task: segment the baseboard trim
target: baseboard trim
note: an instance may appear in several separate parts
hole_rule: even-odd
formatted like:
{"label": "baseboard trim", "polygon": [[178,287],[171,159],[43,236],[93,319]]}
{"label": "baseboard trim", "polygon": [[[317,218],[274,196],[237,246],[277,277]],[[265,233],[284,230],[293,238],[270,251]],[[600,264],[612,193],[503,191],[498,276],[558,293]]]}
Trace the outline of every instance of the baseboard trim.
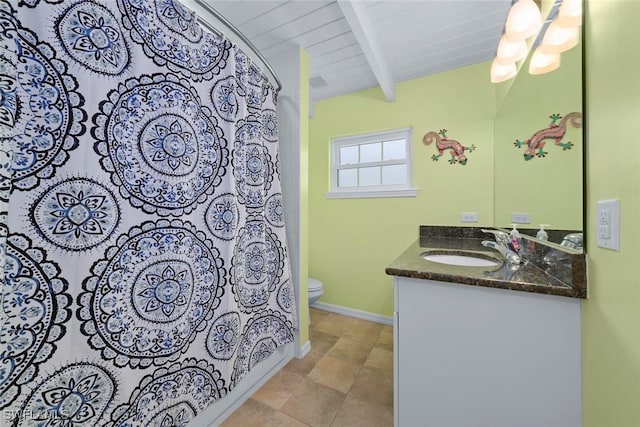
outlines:
{"label": "baseboard trim", "polygon": [[317,300],[315,303],[309,306],[315,308],[322,310],[366,320],[387,325],[393,325],[393,318],[390,316],[385,316],[337,305],[325,303]]}
{"label": "baseboard trim", "polygon": [[303,344],[303,345],[296,349],[295,356],[296,358],[301,359],[305,357],[306,355],[310,353],[311,349],[311,343],[308,339],[308,341]]}

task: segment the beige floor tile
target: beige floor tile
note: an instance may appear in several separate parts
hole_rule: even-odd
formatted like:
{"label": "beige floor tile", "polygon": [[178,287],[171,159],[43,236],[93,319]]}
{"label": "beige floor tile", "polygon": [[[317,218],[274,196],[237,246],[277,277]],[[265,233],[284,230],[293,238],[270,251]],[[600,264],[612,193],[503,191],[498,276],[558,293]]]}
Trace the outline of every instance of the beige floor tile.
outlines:
{"label": "beige floor tile", "polygon": [[393,409],[386,407],[365,402],[351,396],[347,395],[345,401],[335,417],[331,427],[393,427]]}
{"label": "beige floor tile", "polygon": [[[309,425],[302,422],[282,412],[277,412],[277,416],[274,416],[273,423],[269,427],[273,426],[274,427],[309,427]],[[247,424],[243,427],[249,427]]]}
{"label": "beige floor tile", "polygon": [[278,372],[266,383],[252,395],[252,398],[261,402],[273,408],[278,409],[288,400],[298,387],[304,380],[304,376],[289,370],[283,369]]}
{"label": "beige floor tile", "polygon": [[393,330],[388,331],[384,328],[380,333],[376,342],[375,347],[383,348],[388,350],[393,351]]}
{"label": "beige floor tile", "polygon": [[312,350],[304,359],[293,359],[222,424],[222,427],[319,427],[325,426],[340,427],[389,427],[393,425],[393,327],[311,308],[312,323],[309,330]]}
{"label": "beige floor tile", "polygon": [[348,328],[342,336],[371,346],[375,344],[382,330],[384,325],[377,323],[355,318],[353,318]]}
{"label": "beige floor tile", "polygon": [[367,359],[364,364],[364,366],[374,369],[382,373],[388,374],[393,372],[393,352],[383,348],[378,347],[374,347],[369,354]]}
{"label": "beige floor tile", "polygon": [[376,405],[382,405],[388,407],[393,407],[393,377],[392,373],[387,374],[368,367],[363,367],[353,384],[350,390],[350,396],[354,397],[369,403]]}
{"label": "beige floor tile", "polygon": [[313,327],[314,330],[326,333],[334,336],[341,337],[345,332],[349,326],[353,318],[334,313],[330,313],[322,319]]}
{"label": "beige floor tile", "polygon": [[315,325],[321,321],[323,319],[329,314],[329,312],[322,310],[320,310],[310,307],[311,324],[309,325]]}
{"label": "beige floor tile", "polygon": [[311,426],[318,427],[329,426],[344,401],[345,395],[331,388],[306,379],[303,383],[281,409],[282,412],[303,422]]}
{"label": "beige floor tile", "polygon": [[302,359],[293,358],[283,369],[305,376],[314,368],[317,363],[325,354],[312,350]]}
{"label": "beige floor tile", "polygon": [[307,425],[296,419],[269,406],[250,398],[239,408],[226,419],[221,425],[221,427],[307,427]]}
{"label": "beige floor tile", "polygon": [[361,367],[361,366],[344,360],[335,358],[329,355],[325,355],[317,364],[307,377],[317,383],[325,385],[343,393],[347,393],[351,387]]}
{"label": "beige floor tile", "polygon": [[334,357],[360,365],[363,365],[368,356],[371,349],[369,345],[358,342],[348,338],[340,338],[333,347],[327,354]]}
{"label": "beige floor tile", "polygon": [[329,351],[334,345],[339,338],[339,337],[312,329],[310,332],[309,337],[311,344],[312,351],[315,351],[323,354]]}

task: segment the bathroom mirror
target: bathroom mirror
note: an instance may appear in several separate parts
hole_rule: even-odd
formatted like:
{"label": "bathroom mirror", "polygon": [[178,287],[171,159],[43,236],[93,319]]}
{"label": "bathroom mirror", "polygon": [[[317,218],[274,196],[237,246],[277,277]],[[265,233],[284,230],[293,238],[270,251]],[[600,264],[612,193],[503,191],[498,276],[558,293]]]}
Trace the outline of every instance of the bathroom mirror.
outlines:
{"label": "bathroom mirror", "polygon": [[[561,243],[565,230],[567,234],[583,231],[583,150],[583,117],[571,124],[582,112],[583,85],[582,80],[582,46],[579,44],[568,51],[562,53],[560,67],[548,74],[534,75],[528,74],[529,59],[526,60],[503,100],[497,107],[495,125],[494,177],[495,181],[494,218],[495,226],[508,229],[514,213],[530,215],[530,223],[518,225],[523,232],[534,236],[540,224],[547,224],[545,228],[560,231],[549,234],[549,241]],[[565,126],[564,134],[557,140],[547,138],[543,147],[536,146],[536,133],[555,126],[560,127]],[[555,128],[555,134],[559,136],[563,132]]]}

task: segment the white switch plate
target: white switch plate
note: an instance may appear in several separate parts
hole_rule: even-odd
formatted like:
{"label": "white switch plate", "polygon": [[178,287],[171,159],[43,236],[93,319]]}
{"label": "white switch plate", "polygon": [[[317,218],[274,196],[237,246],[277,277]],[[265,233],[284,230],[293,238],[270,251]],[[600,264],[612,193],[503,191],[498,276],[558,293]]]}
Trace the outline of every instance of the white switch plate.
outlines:
{"label": "white switch plate", "polygon": [[620,232],[619,228],[620,218],[620,205],[619,200],[615,199],[597,201],[597,223],[596,228],[597,246],[608,249],[619,251],[620,249]]}
{"label": "white switch plate", "polygon": [[472,222],[478,222],[479,220],[478,213],[476,212],[463,212],[461,215],[461,222],[465,223]]}
{"label": "white switch plate", "polygon": [[523,224],[527,224],[531,223],[531,215],[528,213],[512,213],[511,216],[511,221],[512,223]]}

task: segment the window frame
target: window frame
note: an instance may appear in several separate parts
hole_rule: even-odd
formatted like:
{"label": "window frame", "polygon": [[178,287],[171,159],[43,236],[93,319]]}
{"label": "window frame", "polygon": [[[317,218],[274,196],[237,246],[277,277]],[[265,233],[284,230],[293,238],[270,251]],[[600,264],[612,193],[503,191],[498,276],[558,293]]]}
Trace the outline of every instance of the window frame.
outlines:
{"label": "window frame", "polygon": [[[326,194],[326,198],[375,198],[398,197],[416,197],[418,191],[412,184],[412,127],[403,128],[330,138],[330,160],[331,164],[330,179],[330,189]],[[405,184],[393,185],[338,187],[338,171],[344,169],[357,169],[367,167],[382,167],[389,165],[406,165],[406,179]],[[405,159],[384,160],[369,162],[360,162],[342,166],[339,164],[340,148],[348,146],[360,146],[372,143],[381,143],[401,139],[405,140]]]}

